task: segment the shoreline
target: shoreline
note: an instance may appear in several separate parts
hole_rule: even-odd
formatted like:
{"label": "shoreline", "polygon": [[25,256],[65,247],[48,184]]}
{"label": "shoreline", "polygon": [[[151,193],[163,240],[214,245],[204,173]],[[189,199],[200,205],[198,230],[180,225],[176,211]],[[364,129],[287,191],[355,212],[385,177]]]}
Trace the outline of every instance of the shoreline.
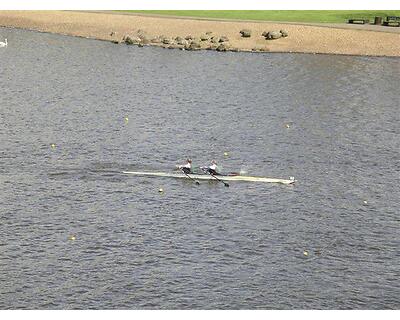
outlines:
{"label": "shoreline", "polygon": [[[327,55],[338,56],[357,57],[361,57],[370,58],[374,57],[379,58],[389,58],[396,59],[400,57],[400,55],[398,56],[371,55],[349,54],[328,53],[310,52],[305,52],[297,51],[299,52],[289,51],[262,51],[242,50],[234,51],[230,50],[230,52],[252,53],[265,54],[290,54],[313,55]],[[23,28],[17,27],[5,27],[0,25],[0,31],[1,28],[10,29],[14,29],[23,30],[31,32],[46,33],[63,36],[81,38],[89,40],[97,41],[112,42],[112,41],[104,39],[93,38],[84,36],[49,32]],[[151,45],[147,45],[154,47],[162,48],[161,46]],[[205,50],[207,49],[202,49]]]}
{"label": "shoreline", "polygon": [[[0,27],[15,28],[109,41],[116,43],[123,43],[127,37],[134,40],[129,43],[141,46],[148,45],[170,48],[192,50],[206,50],[253,52],[325,54],[362,56],[400,57],[400,32],[384,32],[377,30],[361,30],[361,28],[346,28],[288,23],[211,20],[147,16],[142,14],[130,14],[114,12],[88,11],[0,11]],[[289,36],[267,41],[261,33],[271,31],[278,31],[285,30]],[[251,30],[251,37],[243,38],[239,32],[244,29]],[[229,40],[222,43],[218,41],[225,35]],[[188,35],[192,36],[186,41]]]}

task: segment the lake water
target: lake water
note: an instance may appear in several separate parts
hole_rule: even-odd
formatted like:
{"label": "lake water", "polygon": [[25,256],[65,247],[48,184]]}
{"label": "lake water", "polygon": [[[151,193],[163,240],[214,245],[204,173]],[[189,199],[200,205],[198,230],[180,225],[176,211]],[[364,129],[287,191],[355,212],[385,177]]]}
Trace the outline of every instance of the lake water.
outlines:
{"label": "lake water", "polygon": [[[8,38],[9,46],[0,51],[0,309],[400,309],[400,154],[399,105],[400,59],[322,55],[195,52],[117,45],[106,42],[1,28],[0,39]],[[198,186],[191,181],[166,178],[125,176],[122,170],[170,171],[189,155],[198,167],[215,158],[226,172],[242,170],[250,175],[284,178],[294,176],[298,181],[295,186],[231,181],[229,189],[217,182],[203,182]]]}

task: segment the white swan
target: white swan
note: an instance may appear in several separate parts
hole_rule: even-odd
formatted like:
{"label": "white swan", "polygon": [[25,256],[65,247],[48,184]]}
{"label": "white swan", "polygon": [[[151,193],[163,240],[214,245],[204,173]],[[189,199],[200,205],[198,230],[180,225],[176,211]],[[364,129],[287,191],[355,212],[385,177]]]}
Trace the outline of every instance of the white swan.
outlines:
{"label": "white swan", "polygon": [[5,41],[6,42],[0,42],[0,47],[7,47],[8,43],[6,38]]}

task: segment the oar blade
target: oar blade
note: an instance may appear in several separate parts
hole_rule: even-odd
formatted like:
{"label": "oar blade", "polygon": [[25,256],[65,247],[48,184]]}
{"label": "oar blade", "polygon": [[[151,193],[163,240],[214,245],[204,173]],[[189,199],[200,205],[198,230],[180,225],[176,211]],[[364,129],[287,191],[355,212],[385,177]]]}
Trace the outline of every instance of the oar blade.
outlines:
{"label": "oar blade", "polygon": [[183,169],[181,169],[182,173],[184,173],[190,180],[194,181],[196,185],[200,185],[200,182],[199,181],[194,179],[187,174]]}

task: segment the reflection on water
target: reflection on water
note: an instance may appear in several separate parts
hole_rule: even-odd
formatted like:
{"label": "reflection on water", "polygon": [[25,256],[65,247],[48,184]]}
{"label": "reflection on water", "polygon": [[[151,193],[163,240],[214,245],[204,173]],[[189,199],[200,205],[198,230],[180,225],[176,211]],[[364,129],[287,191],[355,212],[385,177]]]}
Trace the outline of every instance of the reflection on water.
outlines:
{"label": "reflection on water", "polygon": [[[122,46],[104,42],[0,28],[1,36],[9,38],[9,47],[0,51],[0,140],[0,230],[1,238],[0,307],[4,309],[69,309],[73,308],[160,309],[366,309],[399,308],[399,202],[399,96],[400,64],[398,59],[312,55],[191,52]],[[187,156],[193,157],[195,167],[216,159],[226,172],[244,170],[249,174],[281,178],[296,177],[298,184],[293,186],[231,182],[230,189],[215,181],[195,183],[165,178],[124,176],[122,170],[145,170],[170,171]]]}

